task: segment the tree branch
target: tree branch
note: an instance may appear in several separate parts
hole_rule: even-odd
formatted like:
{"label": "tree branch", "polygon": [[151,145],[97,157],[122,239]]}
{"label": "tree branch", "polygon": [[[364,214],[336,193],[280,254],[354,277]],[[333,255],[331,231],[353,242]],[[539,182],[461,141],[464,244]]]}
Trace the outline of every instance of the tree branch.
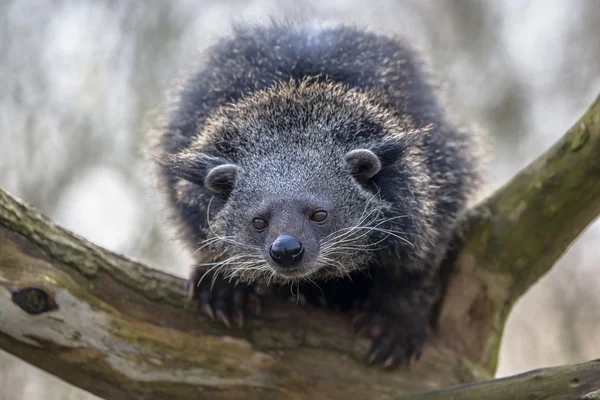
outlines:
{"label": "tree branch", "polygon": [[[234,328],[227,330],[188,309],[183,280],[146,267],[101,249],[69,233],[36,213],[25,205],[0,192],[2,224],[9,229],[0,227],[0,284],[9,289],[0,291],[0,347],[23,359],[99,396],[112,399],[147,398],[196,398],[200,392],[208,398],[279,398],[288,393],[304,398],[317,398],[333,393],[349,398],[365,398],[377,384],[377,398],[472,381],[477,376],[453,352],[432,346],[427,349],[421,361],[403,374],[391,374],[365,366],[362,361],[368,349],[368,341],[354,338],[345,319],[338,315],[267,298],[262,318],[249,320],[245,330]],[[58,309],[34,315],[24,312],[29,306],[34,313],[49,307]],[[427,373],[433,381],[426,383],[416,378]]]}
{"label": "tree branch", "polygon": [[577,238],[596,218],[600,213],[600,95],[585,113],[559,141],[474,210],[465,225],[466,234],[456,247],[458,251],[452,255],[448,273],[451,277],[446,298],[439,320],[439,329],[442,336],[452,338],[452,347],[476,362],[485,365],[489,372],[495,372],[500,342],[505,322],[514,303],[541,277],[546,273]]}
{"label": "tree branch", "polygon": [[[393,373],[363,364],[368,347],[368,341],[352,336],[348,321],[339,315],[267,298],[263,316],[249,320],[246,328],[226,330],[192,311],[185,297],[183,280],[150,268],[95,246],[60,227],[0,189],[0,285],[9,290],[0,290],[0,348],[98,396],[112,399],[215,398],[245,398],[378,399],[441,388],[490,378],[495,370],[503,325],[514,302],[545,272],[600,212],[600,98],[574,127],[553,147],[473,211],[444,269],[448,279],[446,294],[440,308],[436,335],[430,340],[420,361]],[[600,375],[597,362],[547,372],[564,383],[573,376],[586,384],[587,394],[600,389]],[[549,385],[529,384],[527,379],[518,376],[514,382],[520,394],[554,393]],[[500,380],[448,391],[467,390],[470,394],[487,386],[492,392],[506,381]],[[577,394],[581,385],[560,386]]]}
{"label": "tree branch", "polygon": [[568,400],[595,400],[600,399],[600,360],[595,360],[586,363],[534,370],[529,372],[510,377],[477,383],[405,397],[398,398],[398,400],[408,399],[415,400],[437,400],[446,399],[477,400],[481,399],[492,400],[521,399]]}

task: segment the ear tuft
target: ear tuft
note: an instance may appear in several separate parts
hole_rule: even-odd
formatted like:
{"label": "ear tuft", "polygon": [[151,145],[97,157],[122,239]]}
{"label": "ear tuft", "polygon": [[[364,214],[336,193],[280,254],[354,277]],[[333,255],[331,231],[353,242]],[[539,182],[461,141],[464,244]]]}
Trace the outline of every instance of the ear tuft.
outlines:
{"label": "ear tuft", "polygon": [[180,153],[164,156],[154,157],[156,161],[172,174],[195,184],[201,185],[214,192],[224,195],[228,195],[233,188],[240,169],[237,165],[231,163],[224,159],[207,155],[208,154],[189,151],[185,151]]}
{"label": "ear tuft", "polygon": [[349,152],[345,155],[345,159],[350,169],[353,176],[359,181],[363,182],[372,178],[381,170],[382,164],[378,156],[370,150],[366,149],[357,149]]}
{"label": "ear tuft", "polygon": [[208,172],[204,181],[204,186],[208,189],[214,192],[225,195],[229,194],[233,190],[237,176],[239,171],[239,167],[233,164],[223,164],[225,165],[220,165],[213,168]]}

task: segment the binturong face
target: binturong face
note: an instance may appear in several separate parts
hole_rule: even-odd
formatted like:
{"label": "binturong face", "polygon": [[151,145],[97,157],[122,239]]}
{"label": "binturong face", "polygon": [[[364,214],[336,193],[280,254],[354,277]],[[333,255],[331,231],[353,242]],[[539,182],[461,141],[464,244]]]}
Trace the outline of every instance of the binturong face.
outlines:
{"label": "binturong face", "polygon": [[281,283],[301,279],[322,279],[345,276],[353,270],[366,267],[366,260],[382,241],[383,222],[382,203],[378,193],[366,189],[360,182],[373,176],[380,168],[379,158],[367,148],[348,152],[338,160],[328,160],[329,167],[317,168],[318,160],[308,160],[305,155],[288,153],[240,165],[200,156],[220,164],[208,169],[202,186],[210,192],[207,198],[206,238],[198,244],[215,253],[223,254],[219,273],[248,282]]}
{"label": "binturong face", "polygon": [[254,94],[220,110],[208,119],[188,147],[162,160],[171,178],[184,180],[192,185],[173,184],[187,191],[176,194],[179,210],[194,236],[196,253],[208,252],[216,256],[210,263],[213,270],[243,281],[284,282],[300,279],[342,277],[357,269],[367,268],[368,259],[385,247],[397,260],[407,248],[416,247],[402,232],[419,232],[418,227],[402,225],[427,220],[418,216],[421,211],[417,199],[418,183],[425,180],[419,171],[422,165],[416,158],[414,142],[418,137],[408,124],[384,109],[374,105],[369,95],[331,84],[290,84]]}
{"label": "binturong face", "polygon": [[226,195],[226,203],[214,217],[213,229],[232,241],[226,245],[229,251],[241,264],[232,263],[223,270],[245,281],[282,282],[298,279],[341,277],[358,268],[365,266],[363,261],[368,255],[369,242],[373,237],[366,227],[371,226],[382,216],[379,211],[381,207],[378,196],[360,186],[352,173],[367,175],[375,173],[381,168],[377,156],[369,150],[363,149],[347,155],[337,162],[327,160],[330,166],[340,165],[341,168],[317,167],[322,161],[308,159],[305,154],[287,154],[269,157],[257,162],[234,166],[226,173],[224,168],[209,174],[204,187],[215,189],[214,182],[235,179],[229,186],[233,189]]}

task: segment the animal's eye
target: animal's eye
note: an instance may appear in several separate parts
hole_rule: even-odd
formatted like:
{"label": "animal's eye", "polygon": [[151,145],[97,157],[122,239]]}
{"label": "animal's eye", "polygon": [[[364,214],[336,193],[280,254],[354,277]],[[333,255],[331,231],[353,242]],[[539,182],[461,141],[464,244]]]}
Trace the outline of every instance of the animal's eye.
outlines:
{"label": "animal's eye", "polygon": [[326,211],[319,210],[314,212],[311,217],[311,220],[318,223],[323,222],[326,220],[328,215]]}
{"label": "animal's eye", "polygon": [[261,231],[265,229],[267,225],[265,221],[261,218],[254,218],[252,222],[252,223],[254,227],[257,231]]}

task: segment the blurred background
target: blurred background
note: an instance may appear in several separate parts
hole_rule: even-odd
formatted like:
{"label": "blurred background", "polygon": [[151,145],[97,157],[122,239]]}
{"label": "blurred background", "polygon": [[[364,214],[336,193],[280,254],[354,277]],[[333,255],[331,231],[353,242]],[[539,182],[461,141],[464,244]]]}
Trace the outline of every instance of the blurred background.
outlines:
{"label": "blurred background", "polygon": [[[70,229],[96,243],[180,275],[187,275],[190,258],[159,222],[157,205],[148,189],[147,169],[139,151],[147,126],[147,113],[164,102],[164,93],[180,68],[186,68],[200,50],[225,31],[234,20],[263,20],[272,15],[306,15],[368,25],[382,31],[406,35],[429,57],[434,73],[444,89],[449,107],[458,120],[490,134],[495,140],[490,179],[492,191],[556,141],[582,113],[600,91],[600,2],[593,0],[476,1],[390,0],[332,0],[328,1],[270,0],[151,0],[143,2],[130,0],[0,0],[0,185]],[[545,366],[577,362],[600,357],[600,278],[600,224],[593,225],[546,276],[525,295],[511,314],[503,341],[498,376],[503,376]],[[89,399],[93,396],[65,384],[7,354],[0,352],[0,399]]]}

